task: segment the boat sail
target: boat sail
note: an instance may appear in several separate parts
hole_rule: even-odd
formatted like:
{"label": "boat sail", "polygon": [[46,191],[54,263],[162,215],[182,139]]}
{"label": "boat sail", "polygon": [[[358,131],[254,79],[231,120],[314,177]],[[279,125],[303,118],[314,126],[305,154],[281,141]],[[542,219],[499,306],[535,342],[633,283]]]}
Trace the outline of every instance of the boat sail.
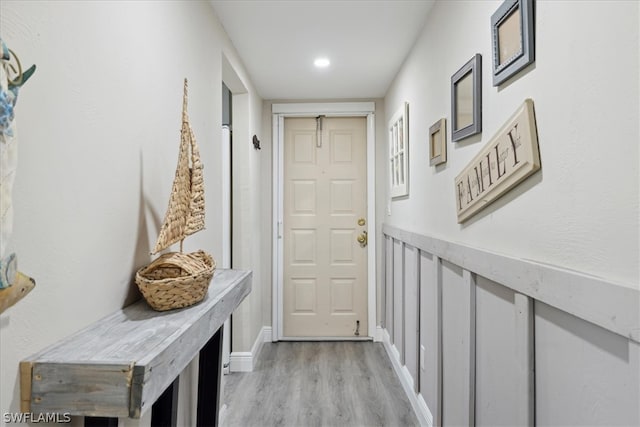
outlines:
{"label": "boat sail", "polygon": [[206,293],[215,268],[215,262],[209,254],[201,250],[191,253],[183,254],[183,242],[186,237],[203,229],[205,213],[203,168],[196,140],[190,125],[187,110],[187,100],[188,84],[185,78],[183,99],[182,120],[179,156],[168,208],[157,241],[151,254],[155,254],[180,241],[180,252],[170,252],[162,255],[147,266],[140,269],[136,275],[136,282],[142,294],[152,308],[159,311],[190,306],[202,300]]}

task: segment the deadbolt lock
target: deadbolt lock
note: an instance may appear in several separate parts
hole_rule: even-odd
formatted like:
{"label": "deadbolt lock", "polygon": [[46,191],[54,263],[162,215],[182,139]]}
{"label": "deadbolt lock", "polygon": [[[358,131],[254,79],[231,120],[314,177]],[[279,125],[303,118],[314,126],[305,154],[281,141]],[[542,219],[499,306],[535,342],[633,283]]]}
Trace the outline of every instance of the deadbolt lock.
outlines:
{"label": "deadbolt lock", "polygon": [[357,238],[357,242],[359,243],[362,248],[366,247],[368,243],[368,238],[367,231],[363,231]]}
{"label": "deadbolt lock", "polygon": [[359,218],[358,220],[358,224],[359,226],[363,226],[366,225],[366,220],[363,218]]}

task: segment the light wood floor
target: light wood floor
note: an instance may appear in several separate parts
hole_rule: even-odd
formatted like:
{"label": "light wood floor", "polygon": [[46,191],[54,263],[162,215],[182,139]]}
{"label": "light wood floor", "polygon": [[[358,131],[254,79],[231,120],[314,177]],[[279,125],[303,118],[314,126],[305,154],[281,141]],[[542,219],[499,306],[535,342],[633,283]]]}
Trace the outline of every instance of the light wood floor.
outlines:
{"label": "light wood floor", "polygon": [[369,342],[280,342],[276,343],[265,343],[254,371],[249,373],[235,373],[225,376],[224,401],[227,405],[222,427],[315,426],[416,426],[418,422],[403,389],[396,376],[382,344]]}

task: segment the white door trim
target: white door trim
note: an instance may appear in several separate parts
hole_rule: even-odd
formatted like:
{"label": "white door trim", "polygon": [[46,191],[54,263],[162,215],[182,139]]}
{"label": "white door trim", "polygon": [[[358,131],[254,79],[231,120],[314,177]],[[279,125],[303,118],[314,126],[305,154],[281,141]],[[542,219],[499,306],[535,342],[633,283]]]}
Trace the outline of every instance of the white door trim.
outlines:
{"label": "white door trim", "polygon": [[231,157],[230,150],[231,134],[230,136],[231,128],[227,125],[222,125],[222,132],[221,155],[222,158],[221,167],[221,191],[222,213],[222,262],[220,267],[225,268],[231,268],[230,260],[231,256],[231,181],[230,177],[231,167]]}
{"label": "white door trim", "polygon": [[[222,125],[221,160],[221,191],[222,213],[222,255],[221,268],[231,268],[231,211],[231,129],[229,125]],[[230,317],[225,320],[223,327],[223,358],[222,356],[223,371],[225,374],[229,373],[231,346],[231,324]]]}
{"label": "white door trim", "polygon": [[282,235],[283,213],[283,192],[284,172],[283,167],[284,157],[283,153],[284,141],[284,117],[314,116],[323,115],[330,117],[338,117],[342,116],[367,118],[367,195],[368,251],[367,255],[368,269],[367,299],[368,303],[368,339],[374,339],[376,335],[376,277],[375,262],[376,246],[375,193],[375,102],[346,102],[344,103],[300,103],[272,104],[272,126],[274,186],[273,191],[273,250],[272,325],[272,341],[287,340],[283,335],[283,242]]}

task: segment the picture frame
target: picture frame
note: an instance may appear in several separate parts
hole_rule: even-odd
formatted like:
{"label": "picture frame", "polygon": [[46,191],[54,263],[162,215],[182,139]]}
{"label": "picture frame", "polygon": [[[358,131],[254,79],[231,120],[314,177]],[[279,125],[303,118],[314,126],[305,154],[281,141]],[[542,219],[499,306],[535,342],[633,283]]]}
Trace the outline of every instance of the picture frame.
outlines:
{"label": "picture frame", "polygon": [[493,77],[493,86],[498,86],[514,76],[525,67],[534,62],[535,58],[534,13],[534,0],[505,0],[491,17],[492,51]]}
{"label": "picture frame", "polygon": [[482,59],[480,54],[475,54],[472,58],[459,69],[451,78],[452,137],[452,141],[458,141],[482,131],[482,113],[481,109],[482,101]]}
{"label": "picture frame", "polygon": [[397,198],[409,196],[409,149],[408,126],[408,112],[409,104],[405,101],[394,114],[388,124],[389,140],[389,171],[390,195],[392,199]]}
{"label": "picture frame", "polygon": [[434,166],[445,163],[447,161],[446,140],[446,118],[442,118],[434,123],[429,129],[429,143],[430,165]]}

